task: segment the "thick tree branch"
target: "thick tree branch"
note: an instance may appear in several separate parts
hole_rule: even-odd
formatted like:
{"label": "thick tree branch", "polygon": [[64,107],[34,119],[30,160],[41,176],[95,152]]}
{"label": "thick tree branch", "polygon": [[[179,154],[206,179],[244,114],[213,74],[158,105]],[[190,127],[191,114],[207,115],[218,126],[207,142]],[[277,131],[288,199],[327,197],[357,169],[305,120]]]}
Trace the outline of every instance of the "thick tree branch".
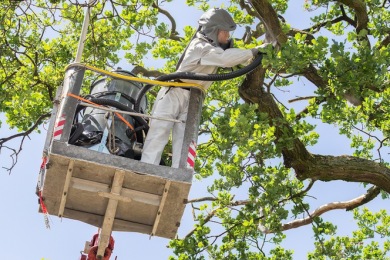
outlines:
{"label": "thick tree branch", "polygon": [[358,0],[337,0],[337,2],[339,2],[353,9],[354,9],[356,17],[357,17],[357,23],[356,30],[358,34],[362,29],[367,29],[368,22],[369,22],[367,10],[366,5],[364,1]]}
{"label": "thick tree branch", "polygon": [[247,1],[241,0],[239,2],[240,7],[246,11],[249,15],[256,17],[260,19],[259,14],[250,7],[250,5],[249,5],[245,2]]}
{"label": "thick tree branch", "polygon": [[327,88],[327,84],[325,80],[319,75],[317,70],[314,66],[313,64],[310,64],[306,70],[302,73],[309,81],[319,88],[323,88],[323,89]]}
{"label": "thick tree branch", "polygon": [[[243,41],[247,44],[249,44],[253,38],[257,39],[259,37],[265,34],[266,32],[265,28],[263,23],[258,23],[256,26],[256,30],[252,30],[251,32],[249,25],[247,28],[247,30],[244,36],[243,37]],[[258,13],[251,8],[244,0],[240,0],[239,4],[241,8],[245,10],[248,14],[261,20],[261,19]]]}
{"label": "thick tree branch", "polygon": [[373,184],[390,193],[390,169],[381,164],[368,160],[351,156],[326,156],[310,154],[300,140],[293,139],[290,144],[279,142],[286,136],[294,136],[293,130],[287,123],[283,123],[284,119],[282,114],[277,105],[273,99],[272,95],[264,92],[260,99],[259,106],[259,110],[268,114],[270,118],[270,124],[276,127],[275,135],[276,137],[276,145],[281,146],[285,167],[292,167],[295,171],[298,178],[302,180],[310,178],[314,180],[330,181],[331,180],[342,180],[352,182],[365,182]]}
{"label": "thick tree branch", "polygon": [[[253,72],[248,74],[243,83],[239,89],[241,96],[247,98],[253,103],[257,103],[260,112],[268,114],[269,118],[269,122],[271,126],[275,126],[276,128],[275,136],[276,138],[275,142],[282,148],[282,153],[284,156],[284,163],[286,167],[294,167],[298,161],[304,160],[308,160],[313,157],[306,149],[304,145],[297,139],[293,140],[291,144],[281,143],[281,141],[286,136],[294,136],[291,128],[284,119],[283,115],[273,97],[271,93],[265,92],[262,85],[264,79],[265,69],[258,66]],[[298,158],[298,153],[300,158]]]}
{"label": "thick tree branch", "polygon": [[309,160],[305,160],[297,158],[293,163],[297,178],[303,180],[309,178],[325,181],[338,180],[342,180],[350,182],[361,182],[374,184],[390,194],[390,169],[384,165],[370,160],[351,156],[334,156],[312,155]]}
{"label": "thick tree branch", "polygon": [[[302,180],[309,179],[326,181],[335,180],[341,180],[353,182],[364,182],[371,183],[379,187],[383,190],[390,192],[390,171],[386,166],[372,161],[350,156],[338,156],[340,157],[315,155],[309,153],[303,143],[297,138],[293,138],[294,132],[288,123],[286,122],[271,93],[265,91],[263,87],[266,70],[260,66],[246,76],[245,80],[239,89],[239,94],[246,102],[258,104],[259,111],[268,114],[269,118],[269,124],[275,127],[275,143],[280,150],[283,156],[285,167],[294,169],[298,178]],[[280,30],[280,26],[275,12],[266,0],[258,0],[256,1],[251,1],[254,8],[259,14],[267,29],[267,33],[271,34],[272,38],[277,38],[279,32],[285,36]],[[302,73],[305,77],[319,88],[327,88],[327,84],[325,80],[317,74],[317,70],[312,64]],[[365,11],[365,5],[360,0],[356,3],[346,0],[341,2],[350,6],[361,12]],[[365,16],[360,14],[359,19],[360,29],[366,25]],[[355,97],[346,93],[346,97],[352,102],[357,101]]]}
{"label": "thick tree branch", "polygon": [[136,75],[140,74],[146,77],[153,77],[155,78],[162,75],[166,75],[165,74],[159,71],[155,70],[148,70],[145,68],[141,66],[137,65],[138,66],[135,66],[131,72],[132,73]]}
{"label": "thick tree branch", "polygon": [[239,93],[240,97],[248,103],[250,103],[255,104],[260,102],[260,98],[263,93],[262,87],[264,83],[264,79],[266,71],[266,69],[261,66],[259,66],[254,70],[246,75],[246,78],[243,83],[239,87]]}
{"label": "thick tree branch", "polygon": [[266,31],[266,42],[272,42],[276,40],[279,45],[284,44],[287,40],[287,36],[283,32],[277,14],[268,0],[252,0],[248,2],[250,2],[258,14],[260,19],[263,23],[265,27]]}
{"label": "thick tree branch", "polygon": [[[311,213],[310,213],[308,217],[302,219],[298,219],[282,225],[281,230],[284,231],[300,227],[312,223],[314,218],[322,215],[323,214],[332,210],[341,209],[351,210],[366,203],[367,203],[377,197],[380,192],[379,188],[374,186],[369,189],[367,193],[360,196],[354,199],[348,201],[338,202],[334,202],[323,205],[316,209]],[[274,233],[270,230],[266,230],[262,229],[265,233]]]}
{"label": "thick tree branch", "polygon": [[293,138],[294,132],[290,126],[285,120],[283,115],[273,97],[271,93],[266,92],[262,86],[265,72],[264,68],[259,67],[252,72],[248,74],[239,90],[241,95],[247,102],[256,103],[260,112],[268,114],[269,118],[269,124],[275,127],[275,143],[281,150],[284,161],[284,165],[288,168],[293,168],[297,176],[300,180],[309,179],[326,181],[335,180],[342,180],[352,182],[364,182],[371,183],[379,187],[385,191],[390,192],[390,169],[383,165],[372,161],[351,156],[326,156],[316,155],[309,153],[303,143],[297,138]]}
{"label": "thick tree branch", "polygon": [[[356,203],[351,204],[350,206],[345,209],[348,211],[349,211],[359,207],[369,202],[375,198],[380,194],[380,188],[376,186],[372,186],[372,187],[368,189],[367,193],[360,196],[361,197],[356,198]],[[359,199],[360,198],[362,199]]]}

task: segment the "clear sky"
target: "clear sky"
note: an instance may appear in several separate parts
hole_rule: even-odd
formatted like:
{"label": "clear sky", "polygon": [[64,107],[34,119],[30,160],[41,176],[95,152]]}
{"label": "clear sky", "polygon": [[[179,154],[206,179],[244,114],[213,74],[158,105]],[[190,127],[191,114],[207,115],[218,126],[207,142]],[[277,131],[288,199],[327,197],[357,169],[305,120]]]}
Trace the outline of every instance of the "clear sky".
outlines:
{"label": "clear sky", "polygon": [[[0,228],[3,232],[2,239],[2,259],[13,260],[39,260],[43,258],[51,260],[62,260],[77,259],[84,248],[84,243],[90,240],[93,234],[97,233],[97,228],[84,223],[68,219],[61,219],[55,216],[50,216],[51,224],[51,229],[46,229],[43,216],[38,211],[38,198],[35,194],[35,190],[45,136],[45,132],[41,134],[34,134],[30,136],[32,140],[26,140],[17,165],[10,176],[4,169],[0,169],[0,205],[2,205],[2,213],[0,217]],[[149,236],[135,233],[114,232],[115,248],[111,260],[116,256],[120,259],[135,259],[143,260],[166,259],[172,253],[166,246],[169,240],[156,237],[149,238]],[[317,206],[334,201],[348,200],[365,193],[361,185],[339,182],[331,183],[316,183],[313,195],[312,204]],[[291,230],[286,232],[287,238],[283,245],[288,248],[296,250],[295,259],[305,259],[305,252],[313,249],[312,242],[313,236],[310,225],[299,229]],[[352,223],[352,214],[338,210],[324,215],[325,220],[335,221],[344,235],[348,235],[354,225]],[[183,236],[192,229],[192,217],[189,206],[187,206],[178,235]],[[206,184],[195,180],[189,198],[195,198],[208,195],[205,192]],[[389,203],[378,198],[366,205],[375,210],[382,208],[387,208]],[[321,144],[321,150],[325,154],[329,151],[335,151],[335,145]],[[4,124],[0,129],[0,137],[5,137],[12,133]],[[0,156],[2,166],[9,165],[8,155],[4,151]],[[343,154],[343,146],[337,146],[339,153]],[[331,133],[333,129],[326,129],[323,133]],[[335,143],[339,142],[332,137]],[[0,116],[2,122],[4,117]]]}
{"label": "clear sky", "polygon": [[[63,260],[78,259],[86,241],[90,240],[93,234],[97,233],[97,228],[81,222],[50,216],[51,224],[51,229],[46,229],[43,216],[38,211],[38,198],[35,194],[37,179],[42,158],[42,152],[47,132],[42,127],[42,134],[34,134],[30,135],[31,140],[26,139],[17,164],[10,176],[5,169],[0,169],[0,204],[2,208],[0,219],[0,228],[3,232],[1,243],[1,258],[8,260]],[[156,237],[150,238],[146,235],[132,233],[114,232],[115,248],[111,259],[132,259],[143,260],[166,259],[172,253],[166,246],[169,240]],[[330,183],[315,183],[312,205],[318,206],[334,201],[349,200],[364,193],[365,189],[359,184],[336,182]],[[311,149],[312,153],[341,155],[350,153],[348,145],[338,134],[336,129],[332,126],[323,126],[321,130],[321,139],[318,145]],[[296,251],[295,259],[304,259],[307,251],[313,249],[312,242],[313,235],[310,225],[296,230],[286,231],[287,238],[283,245]],[[352,220],[352,213],[343,213],[339,210],[323,216],[327,220],[336,221],[346,236],[353,227]],[[290,1],[295,3],[293,8],[286,17],[287,21],[294,20],[297,27],[302,28],[308,27],[307,21],[300,14],[297,19],[296,11],[305,14],[302,7],[304,1]],[[188,205],[184,214],[179,232],[179,238],[183,236],[193,228],[192,216]],[[207,186],[205,182],[194,181],[189,198],[195,198],[209,195],[205,192]],[[387,208],[389,203],[378,198],[367,205],[374,210],[381,208]],[[5,124],[4,116],[0,114],[0,120],[4,123],[0,129],[0,138],[15,134]],[[192,23],[196,27],[196,21],[202,12],[194,12],[186,16],[185,23],[183,18],[183,24]],[[0,155],[0,166],[6,166],[11,164],[9,155],[5,150]],[[307,82],[301,81],[292,87],[313,89]],[[8,145],[15,147],[18,143],[14,142]]]}

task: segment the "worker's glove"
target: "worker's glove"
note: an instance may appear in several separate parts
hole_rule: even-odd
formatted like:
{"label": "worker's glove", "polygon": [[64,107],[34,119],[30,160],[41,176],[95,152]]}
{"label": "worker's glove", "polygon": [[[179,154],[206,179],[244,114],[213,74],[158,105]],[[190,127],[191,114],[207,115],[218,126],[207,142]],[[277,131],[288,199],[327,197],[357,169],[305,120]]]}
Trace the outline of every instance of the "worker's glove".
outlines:
{"label": "worker's glove", "polygon": [[266,53],[265,49],[270,45],[274,48],[274,44],[272,43],[264,43],[260,45],[255,47],[256,48],[251,49],[253,56],[255,56],[259,53]]}
{"label": "worker's glove", "polygon": [[274,48],[276,43],[272,43],[268,42],[266,43],[264,43],[259,46],[255,47],[261,52],[265,52],[264,49],[265,49],[269,46],[271,45],[273,49]]}

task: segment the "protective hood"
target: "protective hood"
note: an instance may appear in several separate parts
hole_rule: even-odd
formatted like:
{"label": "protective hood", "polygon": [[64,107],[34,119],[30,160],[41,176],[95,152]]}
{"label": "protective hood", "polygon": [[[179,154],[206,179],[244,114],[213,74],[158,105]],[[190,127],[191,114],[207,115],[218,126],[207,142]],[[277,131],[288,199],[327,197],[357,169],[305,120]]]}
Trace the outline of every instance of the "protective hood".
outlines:
{"label": "protective hood", "polygon": [[228,31],[232,31],[236,29],[236,25],[229,13],[223,9],[214,8],[216,9],[211,9],[205,13],[201,16],[198,22],[200,26],[200,31],[210,42],[212,44],[216,46],[220,46],[218,39],[218,31],[221,30]]}

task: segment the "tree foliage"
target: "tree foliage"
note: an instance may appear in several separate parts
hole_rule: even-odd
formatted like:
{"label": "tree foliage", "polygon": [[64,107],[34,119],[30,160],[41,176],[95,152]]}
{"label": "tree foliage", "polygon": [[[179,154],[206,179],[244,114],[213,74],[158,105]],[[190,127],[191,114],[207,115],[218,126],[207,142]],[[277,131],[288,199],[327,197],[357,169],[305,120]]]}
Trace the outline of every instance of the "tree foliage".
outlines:
{"label": "tree foliage", "polygon": [[[235,33],[235,45],[241,48],[251,48],[265,41],[278,43],[276,49],[269,48],[261,66],[245,76],[230,81],[215,83],[206,97],[202,118],[196,170],[198,179],[210,179],[208,189],[210,196],[189,200],[196,212],[194,228],[186,236],[170,241],[174,255],[171,259],[292,259],[292,251],[282,248],[286,230],[312,224],[315,249],[307,255],[311,259],[388,259],[390,247],[389,232],[389,217],[384,209],[375,213],[361,206],[373,200],[387,199],[390,188],[389,150],[390,142],[390,69],[390,1],[384,0],[320,0],[304,1],[292,18],[288,11],[298,4],[293,1],[277,0],[225,1],[187,0],[188,10],[206,10],[213,4],[227,8],[242,29]],[[8,125],[18,130],[21,134],[0,138],[0,150],[11,149],[14,160],[21,149],[9,147],[6,143],[13,139],[26,137],[49,117],[57,87],[62,84],[64,68],[73,61],[77,47],[86,3],[63,0],[5,0],[0,3],[0,88],[0,112],[5,113]],[[183,19],[183,13],[172,11],[176,1],[134,0],[95,0],[88,3],[92,5],[91,20],[82,61],[103,69],[109,69],[124,61],[134,66],[134,72],[145,77],[154,77],[159,74],[173,72],[178,59],[196,29],[188,24],[178,30],[177,19]],[[325,181],[331,190],[333,182],[338,180],[363,184],[368,192],[349,201],[333,202],[314,209],[308,199],[316,182]],[[321,137],[320,130],[323,125],[333,125],[350,144],[351,154],[340,156],[337,152],[341,144],[334,143],[334,155],[312,153]],[[353,210],[358,229],[348,236],[338,236],[336,225],[323,219],[323,214],[334,209]],[[302,28],[294,28],[295,21],[301,16],[310,17],[310,22]],[[144,61],[155,58],[157,66],[149,65]],[[13,166],[6,165],[2,159],[2,166],[11,171]]]}

